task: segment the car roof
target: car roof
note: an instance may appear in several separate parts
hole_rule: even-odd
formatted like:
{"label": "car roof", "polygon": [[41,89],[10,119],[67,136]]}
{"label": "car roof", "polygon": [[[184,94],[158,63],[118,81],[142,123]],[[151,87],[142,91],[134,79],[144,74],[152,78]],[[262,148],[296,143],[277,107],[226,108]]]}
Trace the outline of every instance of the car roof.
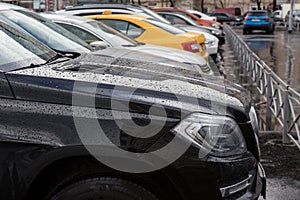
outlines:
{"label": "car roof", "polygon": [[7,3],[4,3],[0,2],[0,10],[9,10],[13,9],[18,10],[25,9],[25,8],[15,5]]}
{"label": "car roof", "polygon": [[93,20],[88,18],[76,16],[72,16],[56,14],[52,14],[42,13],[42,16],[46,17],[47,19],[54,20],[59,20],[67,22],[80,23],[86,23],[91,21],[95,21]]}
{"label": "car roof", "polygon": [[[121,19],[119,18],[123,19],[121,18],[126,19],[134,19],[141,20],[146,19],[151,17],[137,15],[133,15],[121,14],[113,14],[111,15],[93,15],[96,16],[109,16],[110,18],[114,18]],[[91,16],[93,16],[92,14]]]}
{"label": "car roof", "polygon": [[91,9],[104,8],[108,9],[111,8],[115,8],[130,9],[138,9],[142,10],[143,8],[142,6],[130,4],[85,4],[83,5],[69,6],[65,8],[66,11],[73,10]]}
{"label": "car roof", "polygon": [[252,11],[248,11],[252,13],[265,12],[267,13],[269,11],[265,10],[250,10]]}

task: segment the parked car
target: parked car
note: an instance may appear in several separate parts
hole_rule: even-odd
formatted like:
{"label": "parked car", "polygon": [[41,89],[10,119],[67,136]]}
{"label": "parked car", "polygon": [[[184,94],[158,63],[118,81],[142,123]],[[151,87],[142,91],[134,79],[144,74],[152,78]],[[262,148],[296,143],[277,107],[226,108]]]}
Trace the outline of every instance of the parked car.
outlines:
{"label": "parked car", "polygon": [[210,16],[199,11],[195,10],[187,10],[187,11],[196,16],[199,18],[207,20],[216,21],[217,21],[216,17]]}
{"label": "parked car", "polygon": [[273,33],[275,28],[275,25],[274,20],[271,16],[269,12],[264,10],[257,10],[255,11],[249,11],[245,18],[244,22],[243,31],[244,34],[250,33],[254,30],[264,30],[268,33]]}
{"label": "parked car", "polygon": [[219,45],[221,45],[225,43],[225,33],[221,30],[205,26],[200,25],[193,20],[187,17],[180,14],[168,12],[158,12],[158,14],[165,18],[175,26],[184,30],[188,32],[202,31],[210,34],[218,38],[219,42]]}
{"label": "parked car", "polygon": [[237,7],[233,7],[229,8],[216,8],[214,11],[214,12],[219,13],[227,13],[234,16],[241,16],[242,12],[241,14],[241,8]]}
{"label": "parked car", "polygon": [[214,12],[216,13],[211,13],[208,15],[216,17],[218,22],[223,23],[225,22],[233,25],[239,25],[242,21],[242,19],[237,17],[224,12],[223,13],[221,12]]}
{"label": "parked car", "polygon": [[108,11],[112,13],[110,14],[131,14],[145,16],[152,17],[152,18],[165,23],[169,23],[168,21],[161,17],[151,10],[145,7],[139,5],[133,4],[120,4],[122,3],[114,4],[109,4],[102,2],[104,3],[98,4],[88,4],[73,6],[69,6],[62,10],[57,11],[56,13],[60,14],[69,15],[79,16],[96,15],[101,15],[103,12]]}
{"label": "parked car", "polygon": [[[292,24],[295,26],[300,23],[300,11],[299,9],[295,9],[293,12],[292,19]],[[290,11],[288,11],[285,17],[285,21],[287,26],[288,26],[289,20]]]}
{"label": "parked car", "polygon": [[214,21],[201,19],[185,10],[185,9],[173,7],[164,7],[160,8],[157,8],[151,9],[155,12],[173,12],[181,14],[190,18],[193,20],[194,20],[199,24],[205,26],[211,27],[219,29],[222,29],[222,25],[218,22],[216,22]]}
{"label": "parked car", "polygon": [[[60,53],[73,57],[78,57],[82,53],[91,51],[88,49],[81,49],[80,45],[85,46],[88,43],[86,43],[75,35],[58,25],[43,17],[38,14],[21,7],[9,4],[0,3],[0,17],[2,12],[3,14],[2,18],[6,19],[10,24],[32,35],[48,46]],[[128,50],[122,52],[129,56],[142,53],[143,56],[137,57],[134,59],[141,60],[147,60],[145,59],[161,62],[168,62],[169,59],[178,62],[190,64],[190,68],[194,70],[195,69],[199,75],[202,74],[219,75],[217,68],[213,62],[207,62],[198,55],[184,51],[151,45],[145,45],[132,40],[106,25],[105,31],[110,31],[108,35],[99,29],[93,29],[93,33],[97,33],[98,38],[92,38],[96,40],[101,36],[102,39],[106,42],[99,45],[103,48],[109,47],[108,46],[116,48],[125,48]],[[74,23],[77,19],[77,23],[83,26],[83,21],[92,21],[94,26],[100,27],[100,22],[84,18],[79,17],[75,20],[71,19],[67,21]],[[103,50],[98,52],[98,54],[105,54],[106,51]],[[60,18],[73,18],[69,16],[59,16]],[[70,39],[79,45],[72,43]],[[115,49],[115,51],[121,52],[121,50]],[[90,27],[88,23],[85,28]],[[101,25],[103,30],[105,25]],[[118,34],[115,36],[111,34]],[[15,16],[12,19],[11,16]],[[95,42],[100,42],[99,40]],[[89,41],[93,43],[94,41]]]}
{"label": "parked car", "polygon": [[[138,42],[130,38],[126,35],[109,26],[108,26],[100,21],[92,20],[92,19],[74,16],[70,16],[53,14],[42,14],[42,16],[63,27],[71,32],[83,40],[87,42],[91,42],[100,41],[104,42],[106,46],[110,47],[119,48],[124,48],[134,52],[132,53],[126,52],[126,54],[135,54],[140,52],[151,55],[164,57],[178,62],[191,64],[193,66],[200,66],[200,69],[204,69],[200,73],[213,74],[209,67],[213,68],[213,70],[217,72],[216,67],[213,63],[207,63],[202,57],[190,52],[177,49],[160,46],[156,45],[152,45]],[[146,59],[141,57],[136,56],[136,59]]]}
{"label": "parked car", "polygon": [[[28,35],[4,23],[0,18],[0,71],[1,81],[0,100],[1,106],[0,113],[1,131],[0,184],[2,188],[0,198],[7,200],[21,200],[89,199],[93,198],[102,199],[112,198],[123,199],[161,200],[168,199],[181,200],[234,198],[253,199],[265,194],[265,177],[260,162],[255,115],[242,88],[224,83],[214,79],[201,79],[189,71],[156,64],[137,62],[133,60],[89,54],[73,59],[58,57],[56,53]],[[130,107],[127,111],[117,106],[126,105]],[[178,158],[173,156],[179,151],[183,154]],[[176,161],[166,163],[166,159],[171,158]],[[164,167],[152,169],[161,163]],[[166,150],[167,145],[173,145],[172,149]],[[165,151],[161,154],[154,154],[160,150]],[[94,122],[100,127],[95,129]],[[202,157],[199,152],[206,152]],[[148,155],[150,159],[142,160]],[[152,127],[147,127],[150,122]]]}
{"label": "parked car", "polygon": [[[206,48],[210,56],[214,57],[215,60],[218,52],[219,41],[218,38],[210,34],[210,32],[206,30],[204,30],[200,28],[202,27],[192,20],[182,15],[174,13],[162,12],[158,12],[159,16],[160,15],[172,23],[172,25],[176,26],[180,28],[185,31],[190,32],[194,32],[202,34],[205,36],[206,40],[205,42]],[[187,26],[192,26],[192,30],[188,28],[190,27]],[[199,29],[195,29],[194,26],[198,28]],[[183,25],[185,26],[180,26]]]}
{"label": "parked car", "polygon": [[275,22],[283,22],[284,20],[283,16],[282,15],[282,10],[277,10],[273,12],[273,17]]}
{"label": "parked car", "polygon": [[171,25],[160,22],[153,19],[145,16],[127,15],[119,15],[116,14],[112,15],[99,15],[85,16],[92,19],[99,20],[104,23],[118,30],[132,38],[140,42],[151,44],[164,46],[188,51],[196,53],[206,59],[208,59],[208,53],[205,46],[205,38],[203,34],[187,33],[184,31]]}

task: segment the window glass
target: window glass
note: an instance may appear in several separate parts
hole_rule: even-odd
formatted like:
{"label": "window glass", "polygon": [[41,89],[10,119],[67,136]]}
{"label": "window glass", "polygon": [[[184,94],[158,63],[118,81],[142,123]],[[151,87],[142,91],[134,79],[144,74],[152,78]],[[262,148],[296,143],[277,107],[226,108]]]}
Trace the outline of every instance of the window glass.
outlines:
{"label": "window glass", "polygon": [[164,15],[167,20],[168,20],[173,24],[187,24],[185,21],[178,17],[177,16],[169,15],[165,14],[167,15]]}
{"label": "window glass", "polygon": [[248,16],[266,16],[267,14],[267,12],[263,11],[259,12],[259,11],[255,12],[250,12],[249,11]]}
{"label": "window glass", "polygon": [[29,33],[43,43],[52,48],[56,50],[62,51],[83,52],[89,52],[89,50],[74,42],[48,27],[37,20],[22,13],[9,10],[10,11],[5,11],[1,12],[1,15],[20,27],[24,30]]}
{"label": "window glass", "polygon": [[83,29],[79,27],[68,24],[61,23],[57,23],[72,33],[77,36],[81,39],[88,43],[94,42],[97,41],[102,41],[101,39],[95,36],[91,33],[86,30]]}
{"label": "window glass", "polygon": [[132,38],[136,38],[140,36],[144,31],[144,29],[138,26],[126,21],[120,20],[115,20],[103,19],[102,22],[118,30]]}
{"label": "window glass", "polygon": [[24,31],[15,28],[6,24],[4,19],[0,17],[0,66],[0,71],[8,71],[22,67],[28,66],[32,64],[40,64],[44,63],[56,55],[56,53],[52,50],[28,34],[24,33]]}
{"label": "window glass", "polygon": [[115,46],[135,46],[139,45],[139,43],[133,39],[124,34],[116,29],[113,28],[99,21],[96,21],[92,20],[94,21],[90,21],[87,23],[100,31],[102,31],[110,37],[106,38],[109,40],[108,42],[113,44]]}
{"label": "window glass", "polygon": [[126,33],[129,37],[134,38],[136,38],[140,36],[144,31],[145,30],[133,24],[129,23],[128,26],[128,28]]}
{"label": "window glass", "polygon": [[145,21],[164,30],[172,34],[178,35],[176,34],[181,34],[185,33],[184,31],[178,28],[171,25],[167,24],[151,19],[147,18],[149,19],[144,19],[144,21]]}

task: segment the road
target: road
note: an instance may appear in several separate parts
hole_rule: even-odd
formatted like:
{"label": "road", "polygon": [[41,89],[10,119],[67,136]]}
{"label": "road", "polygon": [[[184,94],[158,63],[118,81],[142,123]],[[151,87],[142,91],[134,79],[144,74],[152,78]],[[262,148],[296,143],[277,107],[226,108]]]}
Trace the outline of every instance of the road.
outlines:
{"label": "road", "polygon": [[[300,160],[299,158],[300,152],[294,145],[283,145],[280,140],[281,135],[275,134],[260,135],[260,143],[262,154],[262,159],[261,161],[266,171],[267,177],[267,200],[300,200]],[[256,54],[270,66],[284,81],[288,83],[300,93],[300,32],[298,33],[289,34],[282,28],[277,28],[273,35],[268,35],[262,32],[257,32],[247,35],[243,35],[241,27],[235,27],[234,29]],[[221,47],[222,57],[221,63],[224,68],[224,73],[227,78],[233,80],[234,82],[238,82],[239,78],[235,71],[240,65],[231,48],[227,42],[226,44]]]}
{"label": "road", "polygon": [[251,34],[243,35],[241,27],[235,28],[235,30],[248,45],[259,57],[265,61],[267,65],[271,67],[274,72],[283,80],[290,85],[297,91],[300,92],[300,55],[299,57],[300,49],[300,32],[295,31],[291,34],[288,34],[285,28],[278,26],[273,34],[269,35],[261,31],[256,31]]}

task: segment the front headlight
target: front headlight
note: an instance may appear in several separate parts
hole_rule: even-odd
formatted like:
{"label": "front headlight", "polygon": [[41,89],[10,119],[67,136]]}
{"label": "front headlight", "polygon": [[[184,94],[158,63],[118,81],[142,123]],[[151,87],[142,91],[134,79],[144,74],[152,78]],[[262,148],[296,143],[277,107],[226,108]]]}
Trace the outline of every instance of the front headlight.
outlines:
{"label": "front headlight", "polygon": [[220,26],[216,24],[213,23],[212,26],[214,28],[220,29]]}
{"label": "front headlight", "polygon": [[258,147],[258,152],[260,158],[261,154],[260,148],[258,135],[259,131],[258,119],[257,115],[255,111],[255,108],[252,106],[250,110],[249,115],[250,121],[255,134],[255,138],[257,147]]}
{"label": "front headlight", "polygon": [[202,154],[210,155],[218,157],[223,157],[235,155],[245,153],[247,150],[245,141],[240,129],[235,121],[229,117],[204,114],[200,113],[190,115],[186,118],[181,121],[173,130],[176,134],[180,134],[186,139],[192,141],[195,146],[197,146]]}
{"label": "front headlight", "polygon": [[207,48],[208,47],[211,47],[215,45],[214,41],[212,40],[206,40],[205,44]]}
{"label": "front headlight", "polygon": [[221,35],[221,33],[222,32],[213,30],[210,32],[214,35]]}

